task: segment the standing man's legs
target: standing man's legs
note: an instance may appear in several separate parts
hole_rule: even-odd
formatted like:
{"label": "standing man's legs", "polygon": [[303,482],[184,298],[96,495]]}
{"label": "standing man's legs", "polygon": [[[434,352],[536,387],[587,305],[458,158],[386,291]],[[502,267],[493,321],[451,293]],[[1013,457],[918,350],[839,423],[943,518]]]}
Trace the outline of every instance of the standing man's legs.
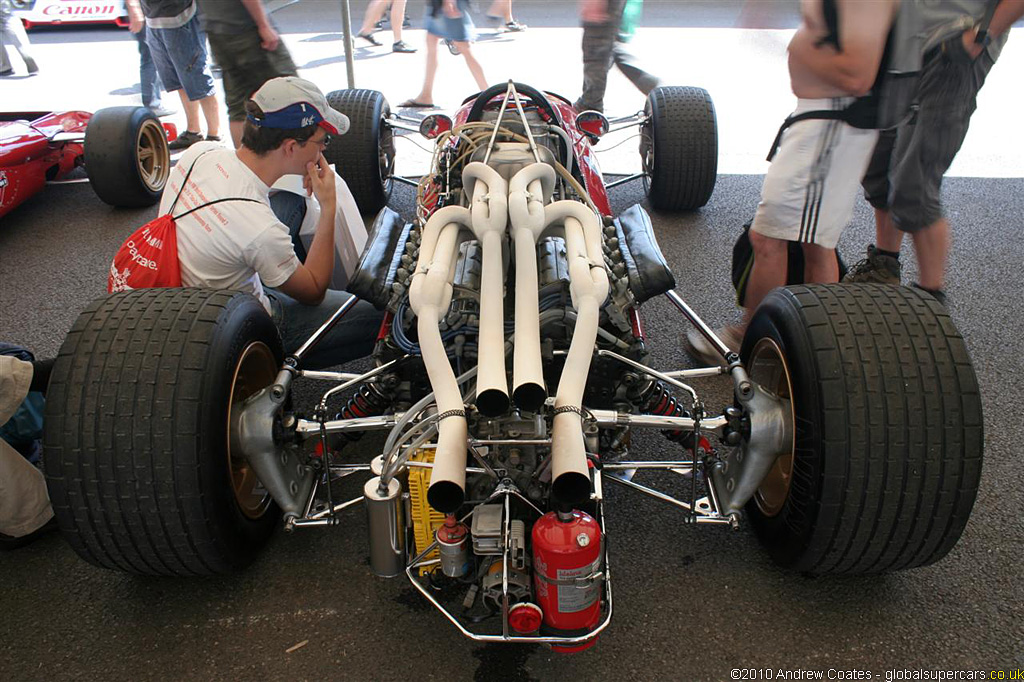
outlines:
{"label": "standing man's legs", "polygon": [[201,140],[199,114],[201,109],[207,124],[207,139],[219,139],[219,108],[215,95],[214,83],[208,64],[205,37],[199,29],[198,17],[194,17],[186,24],[178,28],[168,29],[148,29],[148,43],[160,77],[169,91],[177,91],[186,115],[186,131],[170,144],[171,150],[183,149]]}
{"label": "standing man's legs", "polygon": [[27,49],[29,41],[23,25],[20,19],[12,14],[6,13],[0,29],[0,73],[6,73],[13,70],[6,48],[10,47],[16,49],[24,61],[29,74],[36,74],[39,69],[38,65]]}
{"label": "standing man's legs", "polygon": [[143,27],[138,33],[133,34],[137,41],[140,60],[140,85],[142,102],[145,107],[152,109],[159,109],[162,105],[161,96],[162,84],[149,47],[146,41],[147,30]]}
{"label": "standing man's legs", "polygon": [[608,72],[612,65],[614,44],[619,27],[610,21],[602,24],[584,24],[581,47],[583,56],[583,83],[581,95],[574,105],[577,111],[588,110],[603,111],[603,100],[607,85]]}

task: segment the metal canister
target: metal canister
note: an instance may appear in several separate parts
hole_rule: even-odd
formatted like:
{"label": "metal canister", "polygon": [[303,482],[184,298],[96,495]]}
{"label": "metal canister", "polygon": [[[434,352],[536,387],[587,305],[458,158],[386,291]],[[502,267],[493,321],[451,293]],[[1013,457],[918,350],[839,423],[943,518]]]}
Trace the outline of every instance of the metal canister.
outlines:
{"label": "metal canister", "polygon": [[402,490],[400,482],[392,478],[384,493],[379,488],[382,479],[378,476],[367,481],[364,487],[365,506],[367,511],[371,570],[376,575],[383,577],[393,577],[403,573],[406,565],[404,510],[401,494]]}
{"label": "metal canister", "polygon": [[436,535],[439,550],[442,573],[449,577],[460,577],[466,574],[470,569],[469,552],[469,531],[465,524],[458,522],[453,515],[449,514],[446,518],[444,525],[438,528]]}

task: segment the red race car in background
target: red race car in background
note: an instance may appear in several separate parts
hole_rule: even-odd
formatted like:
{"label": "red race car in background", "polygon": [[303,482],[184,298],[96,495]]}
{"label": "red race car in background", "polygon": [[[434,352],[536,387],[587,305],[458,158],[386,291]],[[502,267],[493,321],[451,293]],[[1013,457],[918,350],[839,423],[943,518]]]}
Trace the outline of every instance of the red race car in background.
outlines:
{"label": "red race car in background", "polygon": [[147,108],[126,106],[102,109],[93,114],[81,111],[0,113],[0,218],[42,189],[48,182],[75,181],[67,178],[76,169],[87,164],[88,180],[101,200],[113,206],[130,207],[150,206],[158,201],[169,174],[170,158],[167,139],[176,135],[173,124],[163,124]]}
{"label": "red race car in background", "polygon": [[126,8],[123,0],[11,0],[16,16],[21,19],[27,30],[42,25],[111,23],[123,28],[129,25]]}

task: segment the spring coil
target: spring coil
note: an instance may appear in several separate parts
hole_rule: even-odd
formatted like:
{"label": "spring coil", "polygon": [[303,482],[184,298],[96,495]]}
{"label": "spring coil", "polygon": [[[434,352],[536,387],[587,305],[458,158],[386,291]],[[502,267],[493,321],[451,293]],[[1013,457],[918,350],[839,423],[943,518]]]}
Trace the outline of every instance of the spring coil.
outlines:
{"label": "spring coil", "polygon": [[[649,381],[645,387],[638,392],[634,403],[640,406],[642,412],[661,416],[680,417],[690,417],[690,414],[668,390],[664,383],[660,381]],[[679,430],[665,430],[661,433],[670,440],[680,443],[688,449],[692,448],[693,438],[692,432]]]}
{"label": "spring coil", "polygon": [[[376,384],[363,384],[335,417],[337,419],[349,419],[367,417],[381,414],[391,405],[391,398],[384,394]],[[354,432],[344,432],[338,435],[350,442],[358,441],[365,433],[361,431]]]}

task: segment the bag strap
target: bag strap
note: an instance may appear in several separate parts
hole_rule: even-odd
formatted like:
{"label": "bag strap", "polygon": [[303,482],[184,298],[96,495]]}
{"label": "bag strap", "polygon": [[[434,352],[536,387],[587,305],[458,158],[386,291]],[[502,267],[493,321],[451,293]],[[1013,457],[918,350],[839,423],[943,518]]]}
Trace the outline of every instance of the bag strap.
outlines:
{"label": "bag strap", "polygon": [[181,186],[166,215],[171,215],[172,221],[175,221],[196,211],[214,204],[230,201],[244,201],[258,203],[264,203],[258,200],[249,198],[224,198],[211,201],[192,208],[176,216],[173,215],[174,210],[187,183],[199,159],[206,154],[216,150],[212,149],[208,149],[197,156],[186,173]]}
{"label": "bag strap", "polygon": [[176,221],[177,220],[203,208],[207,207],[214,204],[230,201],[243,201],[263,204],[263,202],[255,199],[237,197],[239,198],[224,198],[215,200],[199,205],[181,213],[176,216],[172,216],[172,220]]}
{"label": "bag strap", "polygon": [[771,162],[775,155],[781,143],[781,138],[785,130],[795,123],[805,120],[812,119],[818,119],[845,120],[847,115],[845,109],[840,110],[814,110],[788,116],[781,125],[777,134],[773,141],[771,148],[767,157],[767,161]]}
{"label": "bag strap", "polygon": [[180,188],[168,211],[168,214],[172,214],[181,195],[199,159],[208,153],[214,151],[213,149],[209,149],[197,155],[189,169],[186,173]]}

